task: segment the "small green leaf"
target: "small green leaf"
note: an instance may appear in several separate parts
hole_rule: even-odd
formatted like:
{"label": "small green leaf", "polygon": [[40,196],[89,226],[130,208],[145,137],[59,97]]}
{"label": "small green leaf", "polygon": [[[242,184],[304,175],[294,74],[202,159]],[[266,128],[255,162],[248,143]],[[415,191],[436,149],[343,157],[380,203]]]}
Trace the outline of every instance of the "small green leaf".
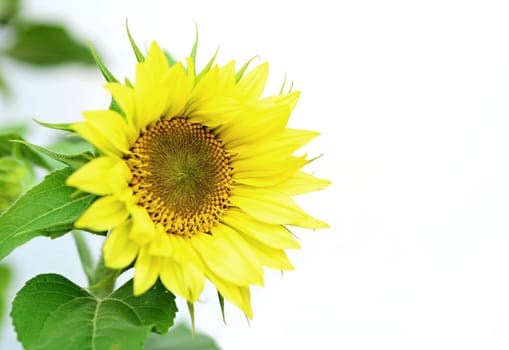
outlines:
{"label": "small green leaf", "polygon": [[52,151],[43,147],[20,140],[13,140],[13,142],[19,143],[25,145],[30,148],[47,156],[64,164],[65,164],[74,169],[78,168],[89,161],[93,158],[92,154],[88,152],[74,155],[69,155]]}
{"label": "small green leaf", "polygon": [[136,58],[138,62],[144,62],[145,58],[135,42],[130,32],[128,24],[128,22],[126,19],[126,29],[131,46],[135,54]]}
{"label": "small green leaf", "polygon": [[177,310],[174,296],[158,283],[143,295],[136,297],[132,295],[132,281],[128,282],[116,291],[104,298],[97,298],[62,276],[54,274],[38,275],[28,282],[18,293],[13,303],[11,315],[18,338],[26,350],[83,349],[112,349],[141,350],[150,331],[166,332],[172,324]]}
{"label": "small green leaf", "polygon": [[65,27],[51,23],[21,22],[17,22],[17,35],[12,46],[6,49],[5,53],[14,59],[30,64],[43,66],[54,65],[58,65],[66,63],[77,63],[89,65],[93,64],[93,59],[86,47],[71,36]]}
{"label": "small green leaf", "polygon": [[50,165],[46,161],[38,152],[36,152],[26,145],[13,142],[11,142],[16,140],[20,141],[24,141],[22,137],[17,133],[0,133],[0,156],[14,156],[31,163],[49,170],[51,169]]}
{"label": "small green leaf", "polygon": [[74,222],[94,200],[94,195],[88,194],[77,196],[72,196],[76,191],[76,189],[65,185],[65,180],[74,171],[70,168],[65,168],[50,174],[41,182],[24,194],[0,216],[0,259],[2,259],[17,247],[37,236],[49,236],[53,238],[60,236],[72,230]]}
{"label": "small green leaf", "polygon": [[34,183],[34,172],[30,165],[25,161],[12,157],[7,156],[5,157],[0,157],[0,212],[6,209],[25,191]]}
{"label": "small green leaf", "polygon": [[219,346],[216,343],[210,336],[200,333],[193,333],[192,330],[183,324],[178,324],[169,331],[167,335],[163,336],[154,334],[150,334],[145,344],[145,350],[220,350]]}

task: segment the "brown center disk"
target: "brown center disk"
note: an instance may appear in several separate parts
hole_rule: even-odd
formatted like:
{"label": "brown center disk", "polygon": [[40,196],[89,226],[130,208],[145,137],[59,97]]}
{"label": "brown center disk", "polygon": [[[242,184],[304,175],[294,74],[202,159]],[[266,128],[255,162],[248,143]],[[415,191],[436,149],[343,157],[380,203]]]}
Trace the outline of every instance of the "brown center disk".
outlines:
{"label": "brown center disk", "polygon": [[158,121],[137,139],[127,159],[127,163],[133,175],[130,185],[140,206],[146,208],[154,223],[163,225],[168,233],[190,236],[200,232],[208,232],[213,225],[217,223],[229,205],[229,194],[232,182],[232,173],[230,165],[230,156],[226,151],[221,140],[208,128],[198,123],[191,123],[184,118],[178,117],[167,120]]}

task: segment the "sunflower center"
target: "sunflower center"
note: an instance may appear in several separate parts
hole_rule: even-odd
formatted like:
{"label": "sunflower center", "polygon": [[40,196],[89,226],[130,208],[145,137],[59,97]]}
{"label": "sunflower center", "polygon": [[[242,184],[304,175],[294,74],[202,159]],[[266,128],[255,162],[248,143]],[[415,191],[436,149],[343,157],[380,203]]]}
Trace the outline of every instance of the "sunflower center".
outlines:
{"label": "sunflower center", "polygon": [[167,233],[191,236],[200,232],[207,232],[218,221],[229,206],[229,196],[232,180],[229,155],[224,148],[222,141],[208,128],[198,123],[192,123],[183,118],[179,117],[168,120],[158,121],[137,139],[127,159],[127,163],[133,175],[130,185],[140,206],[146,208],[154,223],[163,225]]}

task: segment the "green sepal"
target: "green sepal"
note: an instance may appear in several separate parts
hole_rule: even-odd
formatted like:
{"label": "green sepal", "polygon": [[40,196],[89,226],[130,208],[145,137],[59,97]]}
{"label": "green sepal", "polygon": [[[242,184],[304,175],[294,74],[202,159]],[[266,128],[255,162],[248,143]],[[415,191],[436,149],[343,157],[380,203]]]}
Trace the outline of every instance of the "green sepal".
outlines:
{"label": "green sepal", "polygon": [[205,74],[209,72],[211,68],[214,63],[216,58],[219,51],[219,46],[216,50],[215,54],[213,56],[202,70],[196,77],[195,82],[195,84],[200,81]]}
{"label": "green sepal", "polygon": [[77,190],[65,184],[67,177],[74,171],[69,167],[53,172],[45,177],[42,182],[36,185],[22,195],[8,208],[0,216],[0,261],[17,247],[38,236],[47,236],[53,238],[59,237],[72,230],[74,223],[90,205],[95,198],[93,194],[87,194],[71,197]]}
{"label": "green sepal", "polygon": [[125,113],[124,112],[115,100],[112,97],[110,104],[109,109],[116,112],[122,116],[125,117]]}
{"label": "green sepal", "polygon": [[133,38],[130,32],[128,24],[128,20],[126,18],[126,29],[129,41],[130,41],[130,43],[135,55],[138,62],[144,62],[145,58],[143,54],[138,47]]}
{"label": "green sepal", "polygon": [[244,74],[246,70],[251,63],[255,58],[259,58],[258,56],[254,56],[243,65],[236,74],[236,83],[238,83],[240,81]]}
{"label": "green sepal", "polygon": [[179,61],[172,56],[167,50],[164,50],[164,53],[166,57],[170,67],[177,63]]}
{"label": "green sepal", "polygon": [[311,164],[309,163],[313,162],[318,159],[322,157],[324,155],[322,154],[321,154],[317,156],[307,160],[307,164]]}
{"label": "green sepal", "polygon": [[38,124],[47,128],[64,131],[73,132],[75,131],[71,128],[71,124],[67,123],[49,123],[40,121],[34,118],[33,121],[34,121]]}
{"label": "green sepal", "polygon": [[134,84],[126,77],[124,81],[125,81],[125,85],[131,88],[134,88]]}
{"label": "green sepal", "polygon": [[193,303],[187,302],[188,311],[191,319],[192,328],[192,332],[194,335],[195,331],[195,318],[194,305]]}
{"label": "green sepal", "polygon": [[70,155],[59,153],[37,145],[21,140],[12,140],[11,142],[19,143],[31,148],[35,151],[39,152],[74,169],[76,169],[93,159],[93,155],[89,152],[86,152],[74,155]]}
{"label": "green sepal", "polygon": [[196,33],[195,35],[195,39],[191,52],[190,57],[193,63],[193,69],[194,67],[193,75],[196,75],[196,59],[198,44],[199,37],[198,26],[196,22],[195,23],[195,29]]}
{"label": "green sepal", "polygon": [[218,291],[217,294],[218,294],[218,298],[221,310],[222,318],[225,325],[226,325],[225,311],[225,307],[224,298]]}
{"label": "green sepal", "polygon": [[89,48],[95,62],[99,68],[103,76],[107,82],[118,82],[118,81],[107,67],[99,56],[94,47],[91,43],[87,43],[89,44]]}

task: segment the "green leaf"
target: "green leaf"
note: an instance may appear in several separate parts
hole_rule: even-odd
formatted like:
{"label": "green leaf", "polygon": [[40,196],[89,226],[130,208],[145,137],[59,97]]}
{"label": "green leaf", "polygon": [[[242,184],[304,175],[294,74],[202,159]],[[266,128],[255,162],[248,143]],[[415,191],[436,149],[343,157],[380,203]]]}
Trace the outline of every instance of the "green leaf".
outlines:
{"label": "green leaf", "polygon": [[87,47],[72,37],[65,27],[51,23],[21,22],[17,22],[17,35],[12,46],[7,48],[5,52],[10,57],[28,64],[44,66],[53,65],[58,65],[66,63],[76,63],[92,65],[94,61]]}
{"label": "green leaf", "polygon": [[26,134],[29,130],[29,128],[27,124],[14,122],[15,123],[10,123],[6,125],[2,125],[1,129],[0,130],[0,134],[12,134],[21,135],[19,136]]}
{"label": "green leaf", "polygon": [[120,288],[105,298],[96,298],[64,277],[56,274],[47,274],[37,276],[28,282],[18,293],[13,303],[11,316],[18,338],[26,350],[110,349],[141,350],[150,331],[165,332],[173,323],[176,311],[175,297],[162,286],[159,282],[143,295],[136,297],[132,295],[132,281],[128,282]]}
{"label": "green leaf", "polygon": [[14,156],[20,159],[31,162],[31,163],[49,170],[51,167],[41,155],[26,145],[12,142],[13,140],[24,141],[20,135],[16,133],[0,133],[0,156]]}
{"label": "green leaf", "polygon": [[41,182],[24,194],[0,216],[0,259],[2,259],[17,247],[37,236],[49,236],[53,238],[60,236],[72,230],[74,222],[94,200],[94,195],[88,194],[77,196],[71,196],[76,193],[76,189],[65,185],[65,180],[74,171],[70,168],[64,168],[50,174]]}
{"label": "green leaf", "polygon": [[10,22],[17,17],[18,14],[20,9],[20,1],[18,0],[0,0],[0,26],[8,24]]}
{"label": "green leaf", "polygon": [[8,99],[9,98],[11,97],[11,92],[7,81],[1,72],[0,73],[0,94],[2,94],[4,98]]}
{"label": "green leaf", "polygon": [[169,331],[167,335],[163,336],[152,334],[150,335],[145,344],[145,349],[148,350],[220,350],[220,348],[212,338],[202,333],[193,333],[188,327],[183,324],[178,324]]}
{"label": "green leaf", "polygon": [[47,146],[47,149],[51,150],[58,153],[62,153],[68,155],[87,153],[87,152],[92,153],[94,152],[94,147],[87,141],[80,136],[76,134],[68,134],[58,139],[53,143]]}

